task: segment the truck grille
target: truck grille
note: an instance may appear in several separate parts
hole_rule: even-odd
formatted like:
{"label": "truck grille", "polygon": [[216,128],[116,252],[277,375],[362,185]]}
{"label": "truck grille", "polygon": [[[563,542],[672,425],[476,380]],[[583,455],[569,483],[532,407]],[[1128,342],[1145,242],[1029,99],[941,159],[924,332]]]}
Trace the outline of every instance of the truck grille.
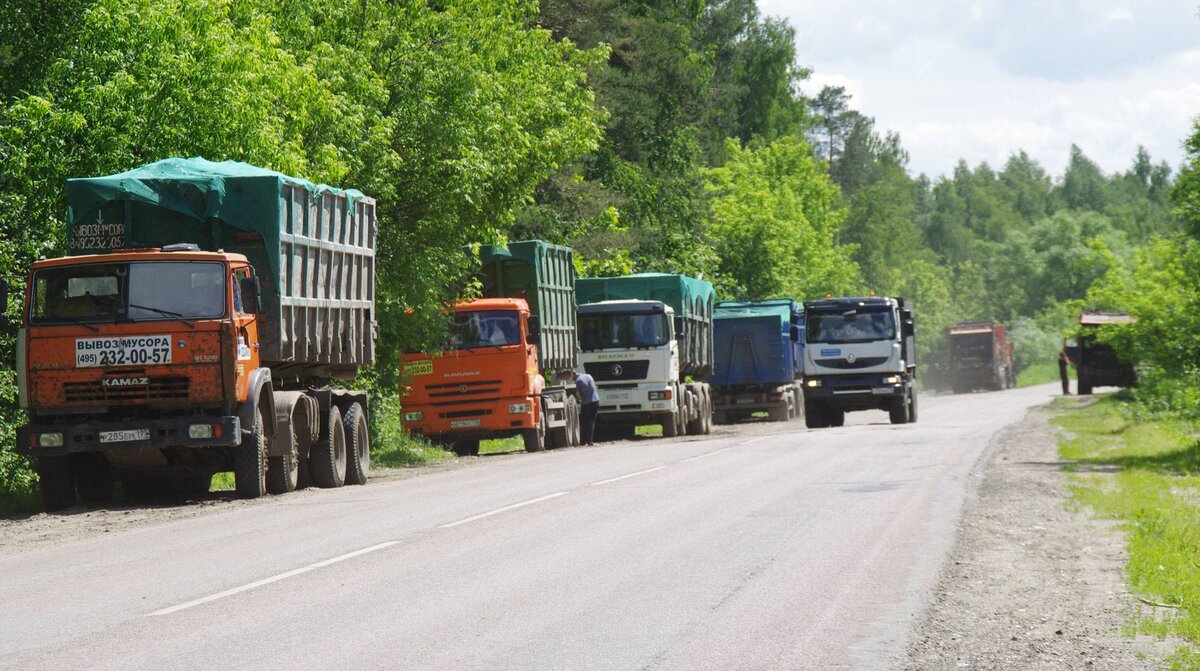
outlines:
{"label": "truck grille", "polygon": [[431,399],[454,399],[465,395],[496,394],[500,392],[501,380],[488,380],[432,385],[426,387],[428,395]]}
{"label": "truck grille", "polygon": [[854,369],[872,367],[885,363],[888,357],[867,357],[856,359],[853,363],[841,358],[817,359],[816,363],[823,367],[838,369]]}
{"label": "truck grille", "polygon": [[145,401],[182,399],[187,400],[189,391],[189,377],[162,377],[160,378],[150,378],[147,384],[127,386],[105,386],[102,380],[83,382],[65,382],[63,386],[64,390],[64,401],[69,402],[102,402]]}
{"label": "truck grille", "polygon": [[649,366],[649,360],[632,360],[630,361],[608,362],[593,362],[585,363],[585,370],[596,382],[618,380],[641,380],[646,378]]}

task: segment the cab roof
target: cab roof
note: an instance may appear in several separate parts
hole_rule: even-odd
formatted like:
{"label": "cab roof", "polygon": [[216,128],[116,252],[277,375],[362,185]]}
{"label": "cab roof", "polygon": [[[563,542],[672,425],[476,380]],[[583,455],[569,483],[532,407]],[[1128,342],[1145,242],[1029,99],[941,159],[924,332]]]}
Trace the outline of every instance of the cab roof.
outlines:
{"label": "cab roof", "polygon": [[101,254],[70,256],[39,260],[33,264],[33,269],[89,264],[130,262],[135,261],[228,261],[249,263],[244,254],[220,252],[196,251],[163,251],[157,248],[122,250]]}

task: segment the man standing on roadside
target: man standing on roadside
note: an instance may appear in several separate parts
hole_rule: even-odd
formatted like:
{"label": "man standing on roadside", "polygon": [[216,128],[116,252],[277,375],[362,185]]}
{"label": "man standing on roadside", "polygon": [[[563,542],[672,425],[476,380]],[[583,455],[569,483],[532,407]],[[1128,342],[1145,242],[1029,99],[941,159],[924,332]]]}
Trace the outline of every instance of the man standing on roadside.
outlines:
{"label": "man standing on roadside", "polygon": [[1058,362],[1063,395],[1070,395],[1068,368],[1069,359],[1064,349],[1060,354]]}
{"label": "man standing on roadside", "polygon": [[581,427],[580,444],[585,445],[594,445],[594,430],[600,399],[593,377],[585,372],[579,372],[575,379],[576,392],[581,404]]}

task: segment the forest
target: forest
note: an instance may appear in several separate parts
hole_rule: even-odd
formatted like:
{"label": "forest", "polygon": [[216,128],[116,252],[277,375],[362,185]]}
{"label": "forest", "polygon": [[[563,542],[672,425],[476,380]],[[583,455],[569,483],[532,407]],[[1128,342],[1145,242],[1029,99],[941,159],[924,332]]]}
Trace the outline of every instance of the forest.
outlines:
{"label": "forest", "polygon": [[[921,371],[927,387],[937,382],[946,326],[965,320],[997,320],[1009,325],[1020,368],[1052,364],[1081,307],[1123,309],[1138,318],[1137,325],[1105,334],[1142,371],[1144,383],[1135,393],[1145,412],[1198,415],[1200,402],[1200,123],[1179,130],[1187,161],[1175,168],[1139,150],[1123,172],[1107,174],[1076,146],[1062,174],[1052,175],[1016,146],[1003,166],[955,164],[940,175],[911,174],[902,138],[859,110],[845,90],[829,87],[809,96],[792,26],[762,14],[753,0],[436,0],[407,2],[311,0],[9,0],[0,7],[0,274],[19,287],[32,260],[63,254],[66,178],[116,173],[172,155],[242,161],[375,196],[380,214],[379,316],[381,361],[368,373],[377,423],[397,411],[397,356],[407,348],[434,344],[445,326],[442,305],[472,291],[468,245],[533,238],[571,245],[582,277],[649,271],[703,274],[725,299],[876,294],[908,297],[918,314]],[[21,292],[13,293],[0,339],[0,492],[30,492],[37,484],[28,463],[12,451],[15,427],[25,421],[16,401],[13,351]]]}

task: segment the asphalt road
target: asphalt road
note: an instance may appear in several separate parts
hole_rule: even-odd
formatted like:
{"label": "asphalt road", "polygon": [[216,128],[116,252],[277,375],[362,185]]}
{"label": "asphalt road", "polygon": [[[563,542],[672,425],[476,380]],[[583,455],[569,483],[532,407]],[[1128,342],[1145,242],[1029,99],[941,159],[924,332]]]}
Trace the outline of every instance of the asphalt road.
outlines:
{"label": "asphalt road", "polygon": [[921,398],[919,424],[892,427],[883,412],[851,413],[846,427],[809,431],[799,422],[724,427],[708,438],[658,439],[478,460],[479,465],[303,496],[285,496],[198,517],[92,537],[0,559],[0,668],[221,668],[606,669],[887,669],[902,662],[909,636],[953,541],[956,522],[976,464],[997,432],[1055,394],[1049,384],[1019,391]]}

